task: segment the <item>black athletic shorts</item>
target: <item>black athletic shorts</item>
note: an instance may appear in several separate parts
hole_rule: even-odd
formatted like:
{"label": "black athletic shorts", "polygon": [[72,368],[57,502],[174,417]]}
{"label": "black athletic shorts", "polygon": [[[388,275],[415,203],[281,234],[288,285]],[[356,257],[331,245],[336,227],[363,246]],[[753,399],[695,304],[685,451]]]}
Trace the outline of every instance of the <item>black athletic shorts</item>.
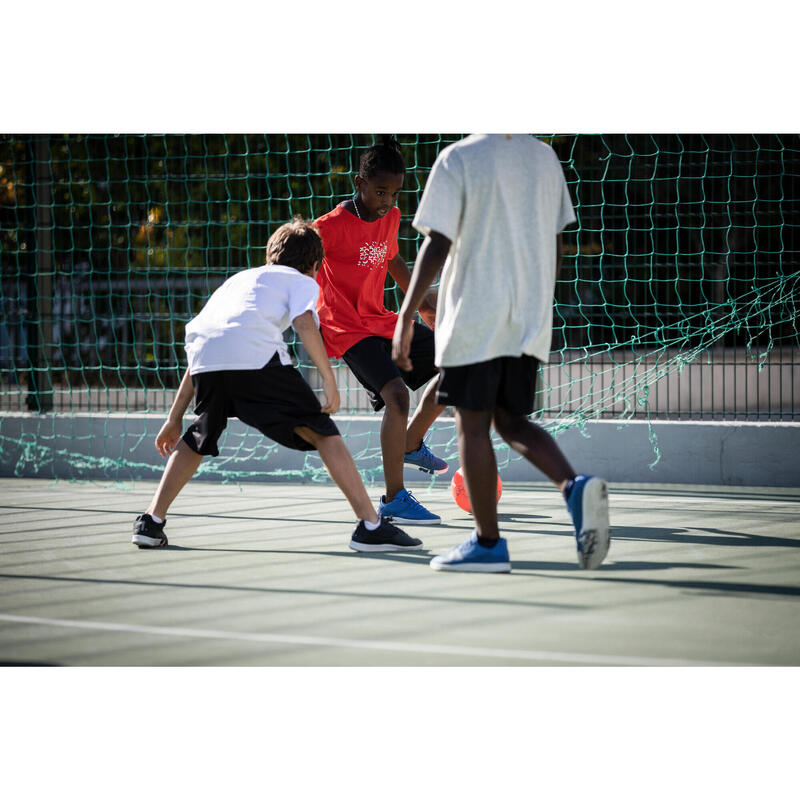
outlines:
{"label": "black athletic shorts", "polygon": [[441,375],[437,395],[437,403],[475,411],[501,408],[513,414],[530,415],[534,409],[539,361],[532,356],[522,355],[518,357],[500,357],[483,362],[455,367],[441,367]]}
{"label": "black athletic shorts", "polygon": [[320,403],[310,387],[294,366],[282,365],[277,354],[260,370],[230,370],[201,373],[191,376],[195,392],[195,413],[199,416],[189,427],[183,437],[188,446],[198,454],[215,456],[219,454],[217,443],[230,417],[236,417],[244,423],[257,429],[269,438],[289,448],[297,450],[315,450],[314,446],[296,434],[293,428],[305,426],[324,436],[340,435],[329,415],[322,412]]}
{"label": "black athletic shorts", "polygon": [[378,412],[385,404],[380,395],[381,389],[392,379],[400,377],[411,390],[417,390],[437,374],[438,370],[434,363],[435,351],[435,342],[433,330],[415,320],[410,352],[413,368],[410,372],[402,370],[392,361],[391,352],[392,340],[382,337],[372,336],[364,338],[350,348],[344,353],[343,358],[357,379],[367,390],[373,409]]}

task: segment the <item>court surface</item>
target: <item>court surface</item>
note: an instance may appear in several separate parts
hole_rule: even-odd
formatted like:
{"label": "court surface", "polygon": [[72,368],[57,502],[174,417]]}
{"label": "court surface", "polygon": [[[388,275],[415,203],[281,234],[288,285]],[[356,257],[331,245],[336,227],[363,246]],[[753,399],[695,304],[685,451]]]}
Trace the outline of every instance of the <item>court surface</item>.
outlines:
{"label": "court surface", "polygon": [[[204,481],[191,482],[173,505],[166,530],[171,546],[150,552],[130,545],[133,518],[145,508],[156,484],[147,482],[119,486],[4,478],[0,483],[0,658],[3,665],[552,666],[800,665],[800,490],[630,484],[610,486],[613,543],[605,564],[595,572],[581,572],[576,563],[573,530],[559,493],[548,484],[506,484],[499,508],[502,532],[508,539],[514,571],[504,575],[437,573],[427,566],[431,556],[445,551],[469,535],[472,519],[452,502],[446,482],[416,488],[417,498],[444,518],[441,526],[408,529],[425,541],[425,551],[401,554],[359,554],[348,549],[353,513],[333,485],[284,483],[225,485]],[[375,501],[382,488],[372,486],[369,493]]]}

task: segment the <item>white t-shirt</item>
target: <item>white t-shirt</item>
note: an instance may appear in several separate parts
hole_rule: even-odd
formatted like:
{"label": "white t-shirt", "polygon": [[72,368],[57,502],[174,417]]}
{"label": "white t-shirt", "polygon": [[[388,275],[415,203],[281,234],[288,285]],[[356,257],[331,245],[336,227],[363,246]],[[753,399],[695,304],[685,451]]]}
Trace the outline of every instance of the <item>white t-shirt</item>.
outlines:
{"label": "white t-shirt", "polygon": [[526,354],[547,362],[551,343],[556,257],[556,235],[576,219],[560,162],[551,147],[528,135],[492,135],[472,135],[443,149],[434,164],[412,225],[425,235],[435,230],[453,242],[442,272],[438,296],[436,335],[436,365],[441,366],[463,366],[499,357]]}
{"label": "white t-shirt", "polygon": [[244,270],[227,279],[211,296],[199,314],[185,326],[185,342],[190,374],[226,370],[246,370],[263,368],[277,351],[282,364],[291,366],[292,362],[282,335],[296,317],[310,310],[318,326],[319,322],[316,310],[319,286],[311,275],[305,275],[293,268],[279,265],[268,265]]}

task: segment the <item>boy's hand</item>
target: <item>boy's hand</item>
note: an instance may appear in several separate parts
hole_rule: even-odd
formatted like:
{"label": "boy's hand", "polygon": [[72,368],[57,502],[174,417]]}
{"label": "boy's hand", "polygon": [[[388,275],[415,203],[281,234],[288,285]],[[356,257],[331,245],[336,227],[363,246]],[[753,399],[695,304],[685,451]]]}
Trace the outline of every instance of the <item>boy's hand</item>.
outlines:
{"label": "boy's hand", "polygon": [[413,336],[413,318],[408,318],[401,314],[398,318],[396,325],[392,342],[392,358],[395,364],[401,369],[405,371],[410,371],[413,365],[409,356],[411,343]]}
{"label": "boy's hand", "polygon": [[327,402],[322,406],[322,412],[329,414],[335,414],[338,410],[340,406],[340,397],[335,378],[331,377],[327,377],[322,379],[322,388]]}
{"label": "boy's hand", "polygon": [[436,314],[436,306],[435,299],[432,303],[429,298],[425,298],[420,306],[419,311],[420,316],[425,323],[431,330],[435,330]]}
{"label": "boy's hand", "polygon": [[175,449],[182,436],[182,423],[168,419],[162,427],[156,437],[155,446],[162,457],[168,457]]}

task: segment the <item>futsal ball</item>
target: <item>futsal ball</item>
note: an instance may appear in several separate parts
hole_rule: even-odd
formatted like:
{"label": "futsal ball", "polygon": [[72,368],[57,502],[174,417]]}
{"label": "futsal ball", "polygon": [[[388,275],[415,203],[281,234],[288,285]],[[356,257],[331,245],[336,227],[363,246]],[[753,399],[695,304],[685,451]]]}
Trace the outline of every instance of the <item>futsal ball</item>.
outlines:
{"label": "futsal ball", "polygon": [[[450,486],[452,495],[457,505],[466,512],[472,513],[471,506],[464,481],[462,470],[459,467],[454,474]],[[498,473],[497,480],[497,497],[498,503],[502,493],[502,482]]]}

